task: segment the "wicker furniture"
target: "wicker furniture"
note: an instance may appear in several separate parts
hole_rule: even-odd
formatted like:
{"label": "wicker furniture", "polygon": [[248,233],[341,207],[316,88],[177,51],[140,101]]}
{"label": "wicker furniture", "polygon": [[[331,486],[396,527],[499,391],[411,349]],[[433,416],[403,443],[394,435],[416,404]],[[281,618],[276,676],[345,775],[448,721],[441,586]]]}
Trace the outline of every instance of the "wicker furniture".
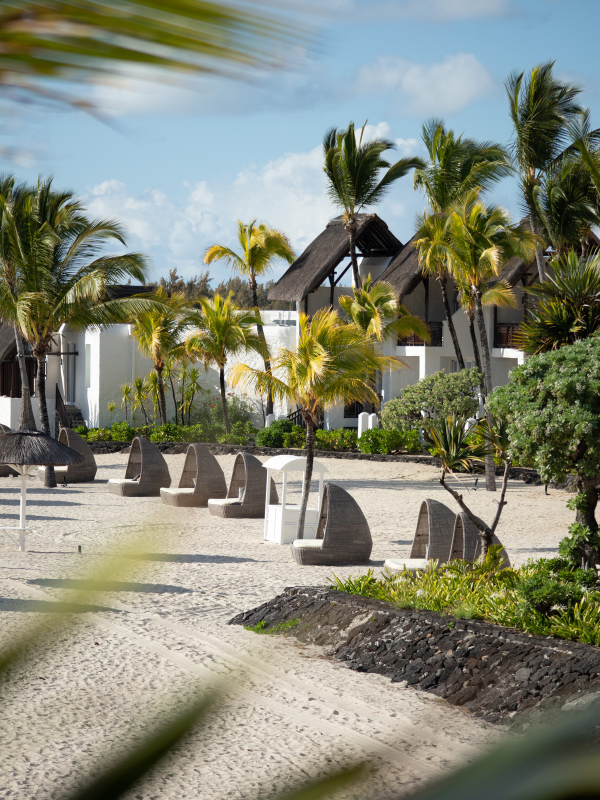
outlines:
{"label": "wicker furniture", "polygon": [[[462,559],[474,562],[480,557],[481,549],[481,539],[477,528],[464,512],[460,512],[456,516],[454,527],[450,559]],[[503,549],[503,567],[508,568],[511,566],[510,561],[505,549]],[[501,545],[500,539],[494,534],[492,542],[496,545]]]}
{"label": "wicker furniture", "polygon": [[[8,465],[0,465],[0,478],[3,477],[16,476],[19,474]],[[3,424],[0,424],[0,435],[12,432],[11,428]]]}
{"label": "wicker furniture", "polygon": [[296,540],[290,545],[294,559],[299,565],[326,565],[363,564],[368,562],[372,551],[372,540],[368,524],[359,506],[346,490],[328,481],[325,485],[316,537],[315,540]]}
{"label": "wicker furniture", "polygon": [[408,570],[424,569],[429,561],[447,562],[451,556],[455,518],[454,512],[441,502],[431,499],[425,499],[422,503],[419,514],[414,538],[409,559],[390,559],[385,561],[385,568],[393,572]]}
{"label": "wicker furniture", "polygon": [[[208,507],[211,515],[227,518],[263,518],[265,513],[267,478],[267,471],[262,468],[262,464],[259,459],[245,452],[237,454],[228,492],[226,499],[214,498],[208,499]],[[271,479],[270,494],[270,503],[278,504],[278,496],[274,482]],[[240,500],[240,492],[243,488],[243,496]]]}
{"label": "wicker furniture", "polygon": [[187,450],[183,471],[178,488],[161,488],[160,495],[163,503],[170,505],[184,507],[206,507],[210,498],[222,499],[227,497],[227,486],[223,472],[215,456],[211,454],[209,450],[200,444],[191,444]]}
{"label": "wicker furniture", "polygon": [[[136,437],[131,444],[130,452],[124,479],[109,479],[108,484],[108,489],[110,493],[128,497],[135,496],[160,496],[160,489],[170,487],[171,480],[167,464],[158,447],[144,438]],[[139,481],[133,479],[139,475]]]}
{"label": "wicker furniture", "polygon": [[[94,456],[86,441],[78,434],[74,431],[68,428],[61,428],[59,436],[59,442],[69,447],[79,453],[84,457],[84,461],[80,464],[63,467],[55,467],[55,473],[58,479],[63,480],[68,483],[92,482],[97,472],[97,467]],[[41,467],[38,472],[38,476],[40,480],[44,480],[45,468]]]}

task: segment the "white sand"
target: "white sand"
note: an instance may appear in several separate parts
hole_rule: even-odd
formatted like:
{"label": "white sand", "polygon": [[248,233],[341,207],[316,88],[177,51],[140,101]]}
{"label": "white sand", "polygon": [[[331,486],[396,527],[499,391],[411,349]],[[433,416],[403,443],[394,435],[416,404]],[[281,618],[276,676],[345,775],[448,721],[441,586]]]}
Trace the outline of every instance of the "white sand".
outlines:
{"label": "white sand", "polygon": [[[472,757],[497,736],[497,731],[433,696],[395,685],[380,676],[355,673],[323,657],[323,652],[282,637],[260,636],[225,623],[235,614],[262,603],[289,586],[325,584],[331,568],[299,567],[293,561],[288,548],[262,542],[262,520],[218,520],[205,510],[164,507],[158,498],[121,498],[107,494],[106,479],[123,475],[126,455],[99,456],[98,480],[93,484],[44,491],[40,482],[31,482],[28,552],[20,554],[9,540],[0,535],[0,640],[4,642],[25,626],[46,619],[53,602],[65,596],[65,582],[94,570],[140,532],[139,558],[126,560],[131,570],[94,599],[99,609],[82,610],[75,627],[53,632],[26,667],[15,670],[13,683],[0,698],[0,798],[59,798],[82,775],[99,766],[107,753],[121,753],[150,729],[166,704],[173,709],[189,705],[197,685],[224,678],[225,703],[202,730],[191,733],[143,785],[130,792],[134,798],[246,798],[285,788],[343,762],[373,756],[381,770],[372,780],[384,792],[411,788]],[[328,478],[346,488],[357,500],[369,521],[374,541],[372,564],[379,569],[385,558],[407,556],[422,498],[431,497],[454,504],[437,482],[437,469],[400,463],[376,463],[327,459]],[[508,501],[498,533],[514,563],[554,553],[573,516],[565,507],[567,494],[514,482],[509,485]],[[4,478],[0,482],[3,524],[18,520],[18,483]],[[490,519],[497,496],[481,490],[468,493],[474,511]],[[184,455],[167,457],[175,487],[183,465]],[[228,480],[235,457],[219,457]],[[367,569],[336,568],[339,576]],[[360,796],[360,790],[351,790],[344,797]]]}

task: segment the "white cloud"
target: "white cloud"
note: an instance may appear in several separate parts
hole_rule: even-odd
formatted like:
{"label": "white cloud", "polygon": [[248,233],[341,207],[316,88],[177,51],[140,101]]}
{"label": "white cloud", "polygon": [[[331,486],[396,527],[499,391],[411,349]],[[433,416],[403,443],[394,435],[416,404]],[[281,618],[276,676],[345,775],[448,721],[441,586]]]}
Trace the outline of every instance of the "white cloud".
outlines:
{"label": "white cloud", "polygon": [[381,57],[370,63],[359,68],[355,88],[359,94],[394,93],[400,102],[405,101],[405,112],[414,115],[444,115],[460,111],[476,99],[495,90],[495,83],[492,74],[472,53],[459,53],[446,56],[441,62],[425,65],[394,57]]}
{"label": "white cloud", "polygon": [[[217,242],[235,247],[235,229],[238,218],[248,222],[256,218],[284,231],[290,238],[298,255],[321,232],[329,220],[339,213],[328,200],[322,166],[322,151],[320,146],[308,152],[290,153],[261,166],[253,165],[243,168],[231,183],[200,181],[183,185],[182,198],[174,198],[155,188],[149,188],[141,192],[132,192],[127,185],[116,179],[108,180],[91,188],[86,198],[90,214],[99,217],[117,218],[128,231],[128,249],[149,253],[154,266],[153,279],[167,274],[169,269],[176,267],[180,275],[190,277],[202,269],[202,256],[207,247]],[[385,219],[397,236],[408,238],[412,231],[412,217],[423,201],[413,192],[411,179],[403,179],[394,186],[388,198],[375,210]],[[211,271],[214,285],[230,274],[223,268],[213,264]],[[402,148],[419,147],[415,139],[395,139]],[[371,127],[393,138],[390,126],[384,122]],[[287,267],[283,264],[273,272],[272,278],[278,278]]]}

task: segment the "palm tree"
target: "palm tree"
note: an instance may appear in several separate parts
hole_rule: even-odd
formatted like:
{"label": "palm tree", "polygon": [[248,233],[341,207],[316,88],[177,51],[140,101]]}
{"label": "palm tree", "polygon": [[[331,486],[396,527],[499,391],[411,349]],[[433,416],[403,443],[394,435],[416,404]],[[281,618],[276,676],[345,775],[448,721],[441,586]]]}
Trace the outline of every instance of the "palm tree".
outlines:
{"label": "palm tree", "polygon": [[407,174],[409,170],[423,166],[423,161],[416,157],[402,158],[392,165],[382,157],[387,151],[395,149],[394,143],[384,139],[376,139],[363,143],[366,121],[357,138],[354,124],[352,121],[346,130],[331,129],[326,133],[323,141],[324,161],[324,171],[327,177],[329,195],[334,205],[342,211],[345,227],[349,237],[354,286],[361,286],[356,253],[356,234],[358,227],[357,216],[366,207],[374,205],[382,199],[393,182]]}
{"label": "palm tree", "polygon": [[[264,275],[272,268],[274,262],[279,259],[291,264],[296,257],[292,247],[285,234],[264,224],[256,225],[256,219],[247,225],[238,220],[237,238],[242,251],[241,255],[226,246],[216,244],[206,250],[203,263],[210,264],[221,259],[235,272],[247,278],[252,298],[252,305],[258,312],[257,289],[256,277]],[[266,350],[267,346],[262,324],[257,324],[258,334],[263,340]],[[267,399],[267,415],[273,413],[273,399],[270,395]],[[267,356],[265,360],[265,370],[269,372],[270,364]]]}
{"label": "palm tree", "polygon": [[109,81],[114,75],[121,76],[125,65],[143,66],[148,70],[140,74],[154,81],[166,72],[178,72],[183,75],[227,72],[240,75],[250,67],[274,68],[281,66],[281,52],[273,52],[275,43],[291,45],[300,37],[288,22],[272,13],[262,15],[214,1],[198,0],[158,0],[149,3],[144,0],[131,0],[126,5],[95,0],[79,3],[57,0],[47,3],[24,0],[16,4],[3,4],[0,13],[0,83],[12,90],[17,99],[31,99],[31,92],[41,98],[57,98],[73,103],[80,108],[92,108],[90,101],[58,93],[49,82],[67,81],[71,84],[82,78]]}
{"label": "palm tree", "polygon": [[167,425],[166,401],[163,375],[166,359],[179,350],[183,350],[182,336],[186,325],[185,316],[189,308],[189,304],[184,294],[176,292],[170,296],[164,288],[158,287],[151,297],[157,302],[157,307],[143,311],[135,316],[132,333],[141,352],[152,359],[157,378],[158,405],[161,424]]}
{"label": "palm tree", "polygon": [[473,189],[487,190],[512,171],[506,151],[499,144],[487,142],[480,143],[462,136],[456,137],[453,130],[446,130],[444,120],[433,118],[423,124],[421,134],[428,156],[427,162],[414,172],[414,186],[425,194],[429,208],[417,221],[417,236],[422,243],[419,249],[424,275],[434,275],[440,285],[447,323],[460,369],[464,369],[464,361],[453,321],[447,290],[448,266],[445,260],[427,258],[426,241],[435,238],[437,228],[443,227],[445,216],[451,207]]}
{"label": "palm tree", "polygon": [[569,141],[570,124],[583,112],[583,108],[575,102],[581,88],[557,80],[553,73],[554,61],[549,61],[536,66],[526,78],[524,72],[510,74],[505,84],[509,103],[509,111],[513,126],[512,153],[520,175],[521,189],[529,217],[531,231],[539,237],[535,253],[540,282],[546,281],[544,254],[543,225],[535,200],[536,188],[540,186],[544,175],[561,157]]}
{"label": "palm tree", "polygon": [[552,262],[553,275],[549,276],[546,283],[531,287],[527,290],[539,299],[536,306],[531,312],[529,319],[521,325],[519,344],[526,353],[534,354],[551,351],[589,336],[600,330],[600,254],[581,259],[574,251],[570,251]]}
{"label": "palm tree", "polygon": [[365,334],[364,330],[354,322],[344,324],[335,310],[328,308],[319,310],[311,319],[303,313],[299,313],[299,336],[297,350],[280,349],[272,359],[272,370],[267,372],[238,363],[232,369],[230,378],[232,385],[255,390],[259,395],[271,391],[275,397],[299,407],[307,428],[306,445],[307,458],[297,532],[298,538],[303,538],[305,517],[314,461],[314,435],[322,410],[345,401],[364,401],[379,402],[371,381],[374,371],[392,367],[400,368],[404,364],[395,357],[376,355],[373,345],[373,339]]}
{"label": "palm tree", "polygon": [[257,327],[260,322],[260,316],[256,309],[240,309],[234,304],[231,292],[226,299],[216,293],[212,299],[200,298],[196,307],[188,315],[187,324],[197,329],[186,339],[186,349],[189,354],[204,362],[206,368],[214,364],[219,371],[220,388],[225,430],[226,434],[230,433],[226,394],[225,368],[229,358],[248,352],[257,352],[264,360],[268,355],[263,338],[258,334]]}

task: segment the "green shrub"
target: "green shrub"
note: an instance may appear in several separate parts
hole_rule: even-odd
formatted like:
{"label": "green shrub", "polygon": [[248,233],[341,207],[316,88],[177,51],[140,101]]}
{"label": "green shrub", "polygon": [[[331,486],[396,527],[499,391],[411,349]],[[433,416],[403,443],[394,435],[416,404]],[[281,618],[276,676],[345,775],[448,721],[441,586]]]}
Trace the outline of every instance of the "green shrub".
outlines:
{"label": "green shrub", "polygon": [[292,432],[293,426],[291,421],[287,420],[275,420],[266,428],[259,430],[256,436],[256,445],[263,447],[284,447],[284,434]]}
{"label": "green shrub", "polygon": [[88,427],[84,425],[80,425],[80,426],[75,427],[74,432],[78,434],[84,438],[86,438],[88,433]]}
{"label": "green shrub", "polygon": [[227,444],[244,445],[253,444],[258,430],[249,422],[237,422],[231,425],[231,430],[229,434],[224,434],[218,438],[218,442]]}
{"label": "green shrub", "polygon": [[297,448],[304,449],[306,446],[306,429],[299,425],[293,425],[291,431],[284,434],[283,437],[283,446],[287,448]]}
{"label": "green shrub", "polygon": [[478,408],[477,392],[480,386],[480,373],[475,368],[454,373],[437,372],[405,388],[401,397],[390,400],[384,405],[381,416],[382,428],[388,430],[408,430],[426,425],[428,420],[437,420],[451,416],[468,418],[476,415]]}
{"label": "green shrub", "polygon": [[91,442],[98,441],[108,441],[112,440],[112,433],[110,429],[102,428],[97,429],[90,429],[87,434],[87,440]]}
{"label": "green shrub", "polygon": [[517,595],[542,615],[549,615],[552,609],[559,610],[559,606],[565,606],[576,595],[575,602],[581,599],[581,591],[573,586],[554,579],[542,572],[533,575],[522,581],[517,589]]}
{"label": "green shrub", "polygon": [[136,434],[134,429],[130,426],[128,422],[122,421],[124,422],[114,422],[111,427],[112,440],[116,441],[132,441]]}
{"label": "green shrub", "polygon": [[317,449],[338,451],[344,451],[355,450],[357,447],[357,429],[351,429],[349,430],[341,428],[336,430],[319,430],[315,431],[315,446]]}
{"label": "green shrub", "polygon": [[388,454],[402,450],[407,450],[410,452],[420,452],[422,448],[418,431],[414,430],[410,431],[375,429],[366,430],[358,440],[358,446],[361,452],[371,454]]}

